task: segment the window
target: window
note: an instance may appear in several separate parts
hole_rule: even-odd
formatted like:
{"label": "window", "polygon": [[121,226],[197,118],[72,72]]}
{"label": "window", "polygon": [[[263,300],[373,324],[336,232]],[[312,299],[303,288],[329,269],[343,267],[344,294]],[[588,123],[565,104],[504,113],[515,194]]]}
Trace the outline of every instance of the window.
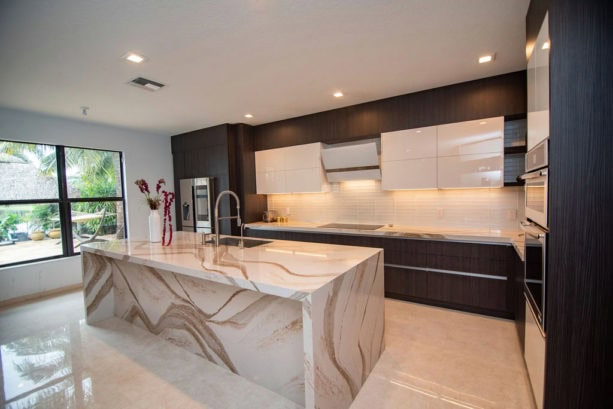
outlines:
{"label": "window", "polygon": [[80,245],[91,241],[101,241],[125,237],[124,189],[122,182],[122,156],[120,152],[70,147],[4,141],[0,141],[0,255],[0,267],[39,260],[78,255]]}

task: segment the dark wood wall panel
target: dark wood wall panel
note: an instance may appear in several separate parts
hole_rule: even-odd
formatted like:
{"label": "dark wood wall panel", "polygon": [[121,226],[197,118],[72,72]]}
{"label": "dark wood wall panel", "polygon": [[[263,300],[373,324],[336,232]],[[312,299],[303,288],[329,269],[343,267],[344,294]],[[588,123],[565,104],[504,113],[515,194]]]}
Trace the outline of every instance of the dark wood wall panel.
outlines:
{"label": "dark wood wall panel", "polygon": [[375,136],[384,132],[505,115],[511,116],[526,113],[526,71],[511,73],[404,95],[294,118],[261,125],[254,127],[254,150],[261,150],[315,142],[336,143]]}
{"label": "dark wood wall panel", "polygon": [[[546,13],[550,6],[551,0],[531,0],[526,17],[526,41],[527,45],[533,44],[536,40],[539,31]],[[526,61],[529,59],[530,55],[526,55]]]}
{"label": "dark wood wall panel", "polygon": [[589,0],[551,0],[549,12],[550,36],[552,45],[550,57],[551,128],[549,182],[550,220],[547,328],[547,344],[545,405],[546,409],[595,408],[613,408],[613,369],[613,247],[613,172],[610,167],[613,156],[613,83],[611,77],[613,62],[613,3],[609,1]]}

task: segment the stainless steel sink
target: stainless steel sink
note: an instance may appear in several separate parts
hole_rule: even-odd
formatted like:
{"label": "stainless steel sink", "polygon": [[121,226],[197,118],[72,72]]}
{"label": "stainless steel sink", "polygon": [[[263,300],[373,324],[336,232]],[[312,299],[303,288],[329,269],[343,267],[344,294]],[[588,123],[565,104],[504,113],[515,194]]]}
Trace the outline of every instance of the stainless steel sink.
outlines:
{"label": "stainless steel sink", "polygon": [[[272,242],[269,240],[263,240],[244,238],[243,241],[243,247],[248,248],[254,247],[265,244]],[[239,246],[241,239],[238,237],[224,237],[220,239],[220,245],[235,246]]]}

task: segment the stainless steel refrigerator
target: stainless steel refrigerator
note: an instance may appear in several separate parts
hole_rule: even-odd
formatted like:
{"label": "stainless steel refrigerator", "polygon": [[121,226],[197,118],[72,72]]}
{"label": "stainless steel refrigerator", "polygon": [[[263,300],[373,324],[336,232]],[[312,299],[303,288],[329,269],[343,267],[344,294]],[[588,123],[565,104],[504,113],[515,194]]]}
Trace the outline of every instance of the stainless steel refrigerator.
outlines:
{"label": "stainless steel refrigerator", "polygon": [[182,230],[187,231],[206,233],[211,233],[213,224],[212,219],[212,200],[214,200],[214,178],[201,177],[203,178],[180,179],[180,197],[181,203],[180,208],[182,224]]}

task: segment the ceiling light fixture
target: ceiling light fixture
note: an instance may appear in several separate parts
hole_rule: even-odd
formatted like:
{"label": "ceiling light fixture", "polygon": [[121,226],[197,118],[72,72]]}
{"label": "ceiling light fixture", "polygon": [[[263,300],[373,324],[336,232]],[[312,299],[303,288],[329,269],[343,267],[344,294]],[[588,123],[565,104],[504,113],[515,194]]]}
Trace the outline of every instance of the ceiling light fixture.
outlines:
{"label": "ceiling light fixture", "polygon": [[253,115],[248,113],[243,116],[246,118],[253,118]]}
{"label": "ceiling light fixture", "polygon": [[548,50],[550,47],[550,43],[551,42],[547,41],[544,43],[543,44],[541,48],[543,50]]}
{"label": "ceiling light fixture", "polygon": [[334,93],[333,96],[337,98],[343,97],[345,95],[340,91],[338,91]]}
{"label": "ceiling light fixture", "polygon": [[131,62],[136,63],[142,63],[146,59],[145,57],[135,53],[129,52],[125,54],[121,57]]}
{"label": "ceiling light fixture", "polygon": [[490,62],[494,60],[495,58],[495,54],[489,54],[491,55],[486,55],[479,57],[478,61],[480,64]]}

